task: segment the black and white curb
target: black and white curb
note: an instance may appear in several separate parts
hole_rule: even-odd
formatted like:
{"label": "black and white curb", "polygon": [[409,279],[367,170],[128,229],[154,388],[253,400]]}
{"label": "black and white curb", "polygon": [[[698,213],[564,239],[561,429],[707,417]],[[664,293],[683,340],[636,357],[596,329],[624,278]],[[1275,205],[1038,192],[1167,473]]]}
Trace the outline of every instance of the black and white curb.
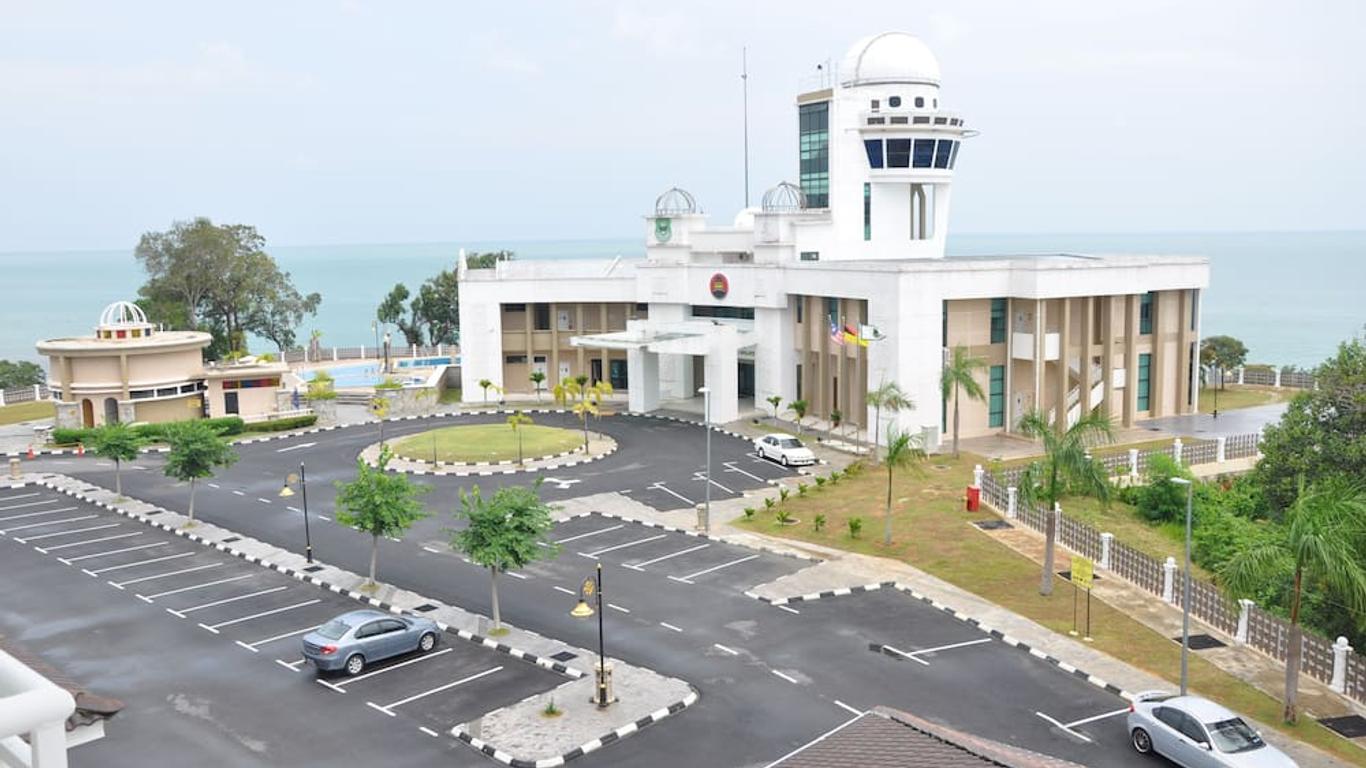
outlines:
{"label": "black and white curb", "polygon": [[513,768],[553,768],[564,765],[570,761],[596,751],[601,748],[685,709],[697,701],[698,692],[691,690],[682,700],[659,709],[635,721],[626,724],[558,756],[534,760],[526,760],[515,757],[470,734],[465,724],[457,725],[452,731],[454,736],[489,757]]}
{"label": "black and white curb", "polygon": [[571,516],[570,519],[592,515],[596,515],[605,518],[634,523],[644,526],[681,534],[692,537],[714,541],[785,557],[816,563],[824,562],[822,558],[790,552],[762,545],[745,542],[736,542],[701,531],[673,526],[667,524],[625,516],[620,514],[597,511],[591,511]]}
{"label": "black and white curb", "polygon": [[882,588],[894,588],[897,583],[893,581],[860,585],[783,598],[771,598],[759,595],[751,591],[746,591],[744,595],[768,604],[778,606],[801,602],[805,602],[872,591]]}
{"label": "black and white curb", "polygon": [[[507,461],[464,464],[437,462],[436,468],[432,468],[432,462],[396,457],[398,463],[391,463],[387,469],[391,471],[417,475],[453,476],[462,477],[487,476],[549,471],[572,467],[600,460],[616,453],[620,444],[611,439],[611,446],[600,453],[584,458],[538,466],[518,466],[515,461]],[[544,457],[529,459],[528,463],[550,460],[578,454],[575,450]],[[365,457],[366,464],[372,467],[377,465],[373,458]],[[375,446],[370,446],[367,451]]]}

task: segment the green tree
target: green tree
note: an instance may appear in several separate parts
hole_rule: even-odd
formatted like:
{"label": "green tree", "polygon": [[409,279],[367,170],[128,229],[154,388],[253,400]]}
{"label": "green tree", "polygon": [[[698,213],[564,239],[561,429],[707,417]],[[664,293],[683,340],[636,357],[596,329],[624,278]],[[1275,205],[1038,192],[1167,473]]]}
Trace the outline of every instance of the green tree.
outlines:
{"label": "green tree", "polygon": [[381,302],[377,309],[376,318],[386,326],[392,325],[398,328],[404,335],[409,344],[421,344],[420,331],[416,326],[416,322],[407,322],[404,318],[404,304],[408,299],[410,295],[409,291],[403,283],[397,283]]}
{"label": "green tree", "polygon": [[959,398],[960,392],[972,400],[983,401],[986,395],[981,385],[974,376],[976,372],[987,367],[986,361],[980,358],[970,356],[965,346],[960,344],[955,346],[941,373],[941,395],[947,400],[951,395],[953,399],[953,418],[952,427],[954,456],[959,458]]}
{"label": "green tree", "polygon": [[460,508],[455,512],[456,519],[466,522],[465,527],[451,532],[450,546],[490,572],[492,611],[495,631],[502,629],[498,591],[498,577],[501,573],[520,569],[537,560],[554,558],[558,553],[558,547],[547,537],[555,524],[549,507],[539,497],[537,492],[541,482],[539,478],[532,487],[511,486],[498,489],[491,498],[485,499],[476,485],[470,492],[460,491]]}
{"label": "green tree", "polygon": [[521,427],[532,424],[533,422],[532,418],[520,410],[515,410],[507,418],[506,422],[513,430],[516,436],[518,445],[518,464],[524,464],[523,450],[522,433]]}
{"label": "green tree", "polygon": [[778,419],[779,409],[782,402],[782,397],[778,395],[773,395],[766,398],[766,402],[770,404],[773,409],[773,417],[775,421]]}
{"label": "green tree", "polygon": [[316,314],[322,296],[316,292],[304,296],[291,284],[289,272],[275,274],[272,281],[262,289],[248,316],[247,325],[252,332],[276,344],[281,353],[288,349],[293,348],[296,342],[296,330],[307,316]]}
{"label": "green tree", "polygon": [[116,495],[122,499],[121,476],[121,462],[136,460],[142,447],[147,441],[127,425],[122,423],[111,423],[94,429],[86,441],[86,446],[95,456],[114,461],[116,472]]}
{"label": "green tree", "polygon": [[590,386],[586,385],[587,377],[577,377],[564,385],[563,392],[564,399],[579,399],[573,405],[571,410],[581,421],[584,434],[584,449],[587,456],[589,449],[589,437],[587,425],[589,416],[597,417],[601,415],[601,402],[604,396],[611,393],[611,385],[604,381],[594,384]]}
{"label": "green tree", "polygon": [[1022,434],[1042,441],[1044,456],[1026,466],[1019,479],[1019,495],[1021,502],[1027,505],[1046,504],[1047,511],[1045,560],[1039,594],[1048,595],[1052,594],[1057,505],[1060,499],[1069,491],[1093,496],[1108,505],[1111,488],[1105,466],[1089,456],[1088,446],[1100,442],[1113,442],[1113,428],[1108,416],[1098,411],[1086,414],[1064,432],[1054,430],[1042,412],[1034,410],[1022,415],[1018,429]]}
{"label": "green tree", "polygon": [[414,324],[419,326],[419,335],[424,328],[430,345],[456,343],[459,323],[458,306],[458,284],[457,273],[453,270],[443,270],[436,275],[426,280],[419,289],[411,304],[411,308]]}
{"label": "green tree", "polygon": [[805,417],[808,409],[808,402],[804,399],[790,400],[788,406],[789,410],[796,416],[796,423],[799,435],[801,433],[802,427],[802,421]]}
{"label": "green tree", "polygon": [[29,361],[12,361],[0,359],[0,389],[40,385],[45,382],[46,378],[43,369],[38,365]]}
{"label": "green tree", "polygon": [[1317,486],[1298,485],[1296,498],[1284,512],[1284,536],[1275,540],[1258,542],[1232,556],[1219,571],[1219,579],[1233,598],[1255,595],[1269,582],[1290,583],[1290,632],[1287,649],[1283,718],[1288,723],[1296,723],[1298,682],[1302,651],[1301,601],[1306,589],[1314,593],[1328,587],[1343,601],[1344,610],[1359,616],[1366,611],[1366,572],[1359,555],[1366,536],[1366,489],[1340,481],[1330,481]]}
{"label": "green tree", "polygon": [[890,546],[892,534],[893,470],[910,470],[926,459],[926,454],[920,443],[920,436],[912,433],[904,433],[892,426],[889,430],[887,449],[883,463],[887,471],[886,504],[884,516],[884,546]]}
{"label": "green tree", "polygon": [[508,250],[500,250],[489,252],[478,252],[466,255],[466,261],[469,269],[490,269],[495,267],[498,262],[514,260],[515,252]]}
{"label": "green tree", "polygon": [[486,405],[488,401],[488,392],[491,387],[496,392],[501,390],[490,380],[485,378],[478,381],[478,385],[483,392],[483,401]]}
{"label": "green tree", "polygon": [[911,410],[915,407],[913,402],[904,392],[896,382],[885,381],[875,389],[868,391],[866,398],[866,403],[875,409],[873,449],[873,459],[877,462],[880,442],[880,436],[881,414],[884,409],[894,414],[904,410]]}
{"label": "green tree", "polygon": [[192,525],[194,520],[196,481],[213,476],[215,468],[231,466],[239,458],[232,446],[218,436],[210,426],[201,421],[188,421],[168,424],[165,430],[165,439],[169,446],[164,467],[164,475],[182,482],[188,482],[190,493],[188,516]]}
{"label": "green tree", "polygon": [[372,536],[371,554],[367,587],[375,588],[379,538],[384,537],[400,538],[416,521],[428,516],[418,498],[431,490],[427,486],[416,484],[406,474],[385,472],[392,455],[387,446],[383,445],[375,467],[370,467],[362,460],[357,460],[357,476],[352,482],[337,482],[336,521],[355,528]]}
{"label": "green tree", "polygon": [[1202,340],[1200,350],[1200,364],[1206,367],[1212,367],[1220,371],[1219,382],[1219,390],[1224,388],[1222,372],[1231,369],[1244,365],[1248,352],[1247,347],[1239,340],[1233,337],[1225,335],[1215,335]]}
{"label": "green tree", "polygon": [[546,378],[545,372],[538,370],[533,370],[529,376],[529,380],[532,384],[538,401],[540,403],[543,390],[543,385]]}

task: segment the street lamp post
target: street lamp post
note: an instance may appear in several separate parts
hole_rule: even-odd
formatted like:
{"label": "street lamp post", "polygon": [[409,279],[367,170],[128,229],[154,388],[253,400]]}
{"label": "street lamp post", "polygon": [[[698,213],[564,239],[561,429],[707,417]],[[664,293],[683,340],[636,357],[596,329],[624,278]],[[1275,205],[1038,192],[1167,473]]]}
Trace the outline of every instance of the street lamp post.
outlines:
{"label": "street lamp post", "polygon": [[292,474],[287,477],[284,485],[279,493],[279,497],[288,498],[294,495],[291,484],[297,482],[300,490],[306,541],[306,559],[309,564],[313,564],[313,557],[307,505],[305,465],[301,462],[299,466],[299,471],[297,475]]}
{"label": "street lamp post", "polygon": [[384,336],[384,341],[383,345],[384,349],[384,356],[382,372],[386,374],[390,372],[390,362],[391,334],[387,330]]}
{"label": "street lamp post", "polygon": [[371,325],[375,340],[375,350],[376,356],[378,359],[380,351],[379,339],[378,320],[372,319]]}
{"label": "street lamp post", "polygon": [[711,439],[710,416],[710,389],[704,385],[698,391],[704,398],[704,417],[705,443],[706,447],[705,454],[705,477],[704,506],[702,526],[703,530],[709,533],[710,529],[710,505],[712,480],[711,475]]}
{"label": "street lamp post", "polygon": [[1190,616],[1191,586],[1191,551],[1192,529],[1193,485],[1191,480],[1180,477],[1173,477],[1170,482],[1186,486],[1185,551],[1184,558],[1182,612],[1182,642],[1180,676],[1180,695],[1186,696],[1188,687],[1189,620]]}
{"label": "street lamp post", "polygon": [[[591,577],[585,580],[581,587],[578,604],[569,614],[576,618],[589,618],[596,612],[598,618],[599,640],[599,664],[596,701],[599,708],[606,708],[611,703],[607,683],[602,602],[602,566],[599,561],[596,568],[596,580]],[[595,597],[597,607],[595,612],[593,607],[589,606],[586,597]]]}

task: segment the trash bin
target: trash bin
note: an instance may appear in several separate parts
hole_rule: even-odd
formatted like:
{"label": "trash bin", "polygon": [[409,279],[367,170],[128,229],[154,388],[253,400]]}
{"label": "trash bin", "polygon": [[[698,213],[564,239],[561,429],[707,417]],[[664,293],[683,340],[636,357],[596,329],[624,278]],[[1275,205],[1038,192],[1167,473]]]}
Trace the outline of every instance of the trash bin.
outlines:
{"label": "trash bin", "polygon": [[966,496],[966,510],[970,512],[975,512],[979,510],[980,506],[981,488],[968,485]]}

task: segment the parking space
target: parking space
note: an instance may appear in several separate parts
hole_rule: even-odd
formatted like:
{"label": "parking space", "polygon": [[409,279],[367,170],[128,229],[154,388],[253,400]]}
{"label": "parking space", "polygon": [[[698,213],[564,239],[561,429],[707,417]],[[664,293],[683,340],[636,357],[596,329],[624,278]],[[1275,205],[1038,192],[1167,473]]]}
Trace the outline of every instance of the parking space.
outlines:
{"label": "parking space", "polygon": [[301,637],[336,615],[364,607],[352,599],[58,493],[30,488],[0,490],[0,536],[95,579],[105,590],[118,589],[130,601],[156,609],[195,628],[205,637],[204,652],[228,664],[247,663],[265,665],[277,675],[287,675],[314,697],[318,707],[350,707],[387,723],[408,723],[428,736],[446,738],[451,727],[565,682],[561,675],[446,633],[434,651],[420,655],[409,655],[371,664],[357,677],[320,676],[301,659]]}

